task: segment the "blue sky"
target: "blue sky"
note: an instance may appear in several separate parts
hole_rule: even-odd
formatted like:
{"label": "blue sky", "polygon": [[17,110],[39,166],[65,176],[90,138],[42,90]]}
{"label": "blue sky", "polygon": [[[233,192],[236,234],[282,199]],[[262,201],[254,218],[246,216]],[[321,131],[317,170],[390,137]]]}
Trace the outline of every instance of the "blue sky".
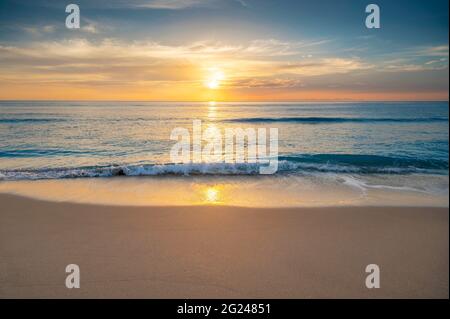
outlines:
{"label": "blue sky", "polygon": [[[312,99],[334,99],[383,99],[448,99],[448,1],[435,0],[431,1],[373,1],[381,8],[381,29],[369,29],[365,27],[365,7],[371,1],[351,0],[306,1],[272,0],[106,0],[74,1],[81,9],[81,30],[69,30],[65,28],[65,6],[70,2],[45,0],[0,0],[0,55],[1,79],[0,98],[40,98],[64,98],[63,89],[71,99],[78,93],[82,98],[146,98],[145,91],[152,90],[151,99],[180,99],[207,98],[209,93],[203,93],[205,79],[220,71],[223,76],[221,90],[212,94],[223,99],[259,99],[278,98],[283,100]],[[168,92],[171,85],[176,88],[180,96]],[[25,76],[30,79],[20,83]],[[117,94],[118,86],[123,94]],[[137,69],[143,74],[136,76]]]}

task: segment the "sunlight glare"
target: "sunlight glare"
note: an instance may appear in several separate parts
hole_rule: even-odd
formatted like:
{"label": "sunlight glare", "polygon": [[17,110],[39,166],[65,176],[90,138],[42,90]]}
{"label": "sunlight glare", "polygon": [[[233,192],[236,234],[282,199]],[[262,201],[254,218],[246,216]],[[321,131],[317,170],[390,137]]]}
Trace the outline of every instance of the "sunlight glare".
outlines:
{"label": "sunlight glare", "polygon": [[210,89],[214,90],[219,88],[224,78],[225,77],[223,72],[219,69],[217,68],[211,68],[207,71],[209,71],[209,75],[207,78],[204,85]]}
{"label": "sunlight glare", "polygon": [[205,198],[206,202],[211,203],[217,203],[219,199],[219,192],[217,188],[213,187],[210,187],[205,190]]}

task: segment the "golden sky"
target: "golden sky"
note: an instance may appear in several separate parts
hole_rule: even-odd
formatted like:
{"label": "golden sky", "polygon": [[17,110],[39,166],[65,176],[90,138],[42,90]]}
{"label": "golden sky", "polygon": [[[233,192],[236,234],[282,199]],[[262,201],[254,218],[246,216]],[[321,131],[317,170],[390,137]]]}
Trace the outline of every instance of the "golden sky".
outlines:
{"label": "golden sky", "polygon": [[[377,33],[367,30],[362,23],[354,23],[351,18],[355,16],[363,21],[364,13],[351,6],[349,17],[323,25],[320,15],[315,20],[306,15],[301,20],[290,11],[299,2],[285,1],[283,6],[266,7],[280,3],[269,0],[261,2],[252,1],[216,0],[207,2],[196,0],[174,0],[167,2],[149,0],[142,2],[81,2],[82,14],[81,29],[68,31],[64,26],[65,13],[61,15],[59,7],[47,7],[48,2],[36,1],[29,10],[36,13],[33,21],[26,23],[20,14],[10,14],[8,23],[0,27],[0,99],[87,100],[226,101],[360,100],[448,100],[448,35],[442,30],[442,20],[440,8],[429,8],[434,24],[425,29],[410,25],[407,31],[401,21],[395,30],[385,21],[386,30],[382,29]],[[315,12],[316,8],[310,5],[298,12]],[[105,3],[117,3],[118,7],[104,8]],[[3,8],[13,13],[15,1],[11,0],[11,7]],[[410,13],[420,19],[421,11]],[[237,20],[235,15],[245,15],[245,19]],[[445,18],[448,26],[448,12]]]}

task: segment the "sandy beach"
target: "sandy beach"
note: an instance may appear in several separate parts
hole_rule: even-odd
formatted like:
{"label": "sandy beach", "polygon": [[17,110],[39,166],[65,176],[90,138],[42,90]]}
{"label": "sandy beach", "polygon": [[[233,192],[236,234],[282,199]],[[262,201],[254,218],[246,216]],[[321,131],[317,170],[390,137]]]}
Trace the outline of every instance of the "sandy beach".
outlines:
{"label": "sandy beach", "polygon": [[[3,194],[0,198],[0,298],[449,298],[449,267],[448,208],[408,208],[366,207],[261,209],[217,206],[165,207],[141,207],[107,206],[39,201],[16,196]],[[381,270],[381,288],[368,290],[365,286],[365,267],[369,264],[378,264]],[[81,271],[81,288],[68,290],[65,286],[65,267],[69,264],[78,264]]]}

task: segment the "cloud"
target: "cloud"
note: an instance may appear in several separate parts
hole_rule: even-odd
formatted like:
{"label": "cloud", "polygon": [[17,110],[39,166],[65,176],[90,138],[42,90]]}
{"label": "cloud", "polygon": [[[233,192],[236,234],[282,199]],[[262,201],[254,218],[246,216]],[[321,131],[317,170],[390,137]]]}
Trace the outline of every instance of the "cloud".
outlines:
{"label": "cloud", "polygon": [[426,62],[422,64],[418,64],[408,63],[407,61],[403,62],[393,63],[392,61],[388,63],[380,69],[381,71],[392,72],[412,72],[433,71],[444,70],[448,69],[448,63],[442,61],[436,60],[432,61]]}
{"label": "cloud", "polygon": [[20,27],[26,32],[34,36],[43,36],[41,35],[52,33],[56,31],[56,26],[52,25],[41,25],[39,26],[24,26]]}
{"label": "cloud", "polygon": [[214,7],[222,3],[228,2],[232,2],[236,3],[245,8],[249,8],[249,4],[244,0],[146,0],[148,1],[130,2],[133,7],[142,8],[152,9],[167,10],[178,10],[196,7]]}
{"label": "cloud", "polygon": [[429,65],[439,63],[444,63],[448,61],[446,58],[442,58],[437,60],[432,60],[425,63],[427,65]]}
{"label": "cloud", "polygon": [[318,76],[330,74],[343,74],[355,71],[359,71],[373,69],[376,65],[366,62],[365,62],[358,58],[342,58],[335,57],[331,58],[322,58],[309,61],[291,62],[284,64],[282,64],[278,67],[285,72],[291,74],[295,74],[305,76]]}
{"label": "cloud", "polygon": [[91,21],[87,21],[87,23],[82,23],[81,30],[85,32],[93,34],[97,34],[100,32],[99,29],[98,24]]}
{"label": "cloud", "polygon": [[[225,75],[222,88],[233,90],[284,90],[293,91],[313,87],[320,89],[355,87],[355,81],[372,83],[372,76],[384,73],[387,78],[406,72],[436,71],[448,67],[448,59],[444,57],[428,58],[419,63],[410,57],[373,60],[367,60],[353,56],[338,56],[321,48],[322,41],[287,42],[274,39],[259,39],[238,44],[209,41],[199,41],[177,45],[172,45],[151,41],[141,41],[127,42],[116,39],[106,39],[98,41],[80,38],[68,40],[28,42],[20,45],[0,45],[0,86],[29,84],[33,86],[46,85],[55,86],[68,85],[84,88],[104,90],[109,87],[130,89],[141,88],[142,90],[159,89],[169,90],[171,86],[177,90],[193,90],[204,91],[204,80],[212,67],[220,69]],[[382,87],[384,82],[380,80],[384,76],[379,76],[377,82]],[[430,52],[442,52],[442,49],[435,49]],[[312,48],[319,54],[309,53]]]}
{"label": "cloud", "polygon": [[[143,41],[125,42],[115,39],[106,39],[99,42],[92,41],[82,38],[57,41],[46,41],[32,42],[24,46],[0,46],[2,52],[5,54],[9,53],[13,55],[52,59],[62,57],[77,59],[107,58],[151,58],[174,59],[222,59],[239,60],[246,59],[250,60],[259,59],[270,59],[276,57],[286,57],[298,55],[302,55],[302,48],[311,45],[306,43],[296,43],[282,42],[274,39],[262,40],[254,40],[245,45],[231,45],[220,42],[204,41],[197,41],[189,44],[181,45],[166,45],[161,43],[150,41]],[[303,56],[312,57],[311,53]]]}
{"label": "cloud", "polygon": [[449,48],[448,45],[438,45],[436,46],[429,46],[413,47],[380,55],[377,58],[377,70],[381,72],[413,72],[436,71],[448,69],[448,52]]}
{"label": "cloud", "polygon": [[148,0],[141,3],[135,3],[134,6],[140,8],[156,9],[175,10],[186,9],[186,8],[202,6],[206,6],[210,5],[214,1],[202,0]]}
{"label": "cloud", "polygon": [[0,45],[0,66],[2,70],[0,81],[14,82],[29,81],[36,83],[71,83],[83,85],[144,85],[148,86],[165,85],[170,82],[186,85],[201,87],[209,69],[213,67],[220,68],[226,75],[225,87],[234,88],[287,88],[300,87],[304,77],[350,72],[369,68],[370,65],[357,59],[331,58],[314,58],[311,54],[304,54],[304,49],[312,45],[319,45],[319,42],[300,42],[292,43],[271,39],[261,39],[238,45],[231,45],[219,42],[199,41],[182,45],[167,45],[157,42],[145,41],[125,42],[115,39],[108,39],[97,42],[81,38],[71,40],[31,42],[23,46],[10,46]]}
{"label": "cloud", "polygon": [[[254,56],[269,56],[273,57],[278,56],[291,56],[298,55],[304,50],[311,47],[318,46],[331,42],[329,40],[325,40],[305,42],[292,42],[280,41],[276,39],[259,39],[259,40],[250,41],[252,42],[241,52]],[[307,54],[303,56],[311,57],[311,54]]]}
{"label": "cloud", "polygon": [[246,1],[242,0],[234,0],[242,6],[248,8],[250,7],[248,3]]}
{"label": "cloud", "polygon": [[416,55],[420,56],[437,57],[448,57],[449,55],[449,46],[447,45],[442,45],[438,46],[435,46],[427,47],[419,49],[416,53]]}
{"label": "cloud", "polygon": [[284,89],[289,88],[299,88],[304,86],[302,80],[295,78],[279,78],[261,77],[259,78],[250,78],[238,79],[228,84],[230,87],[237,88],[252,88],[275,89],[280,89],[280,88]]}

